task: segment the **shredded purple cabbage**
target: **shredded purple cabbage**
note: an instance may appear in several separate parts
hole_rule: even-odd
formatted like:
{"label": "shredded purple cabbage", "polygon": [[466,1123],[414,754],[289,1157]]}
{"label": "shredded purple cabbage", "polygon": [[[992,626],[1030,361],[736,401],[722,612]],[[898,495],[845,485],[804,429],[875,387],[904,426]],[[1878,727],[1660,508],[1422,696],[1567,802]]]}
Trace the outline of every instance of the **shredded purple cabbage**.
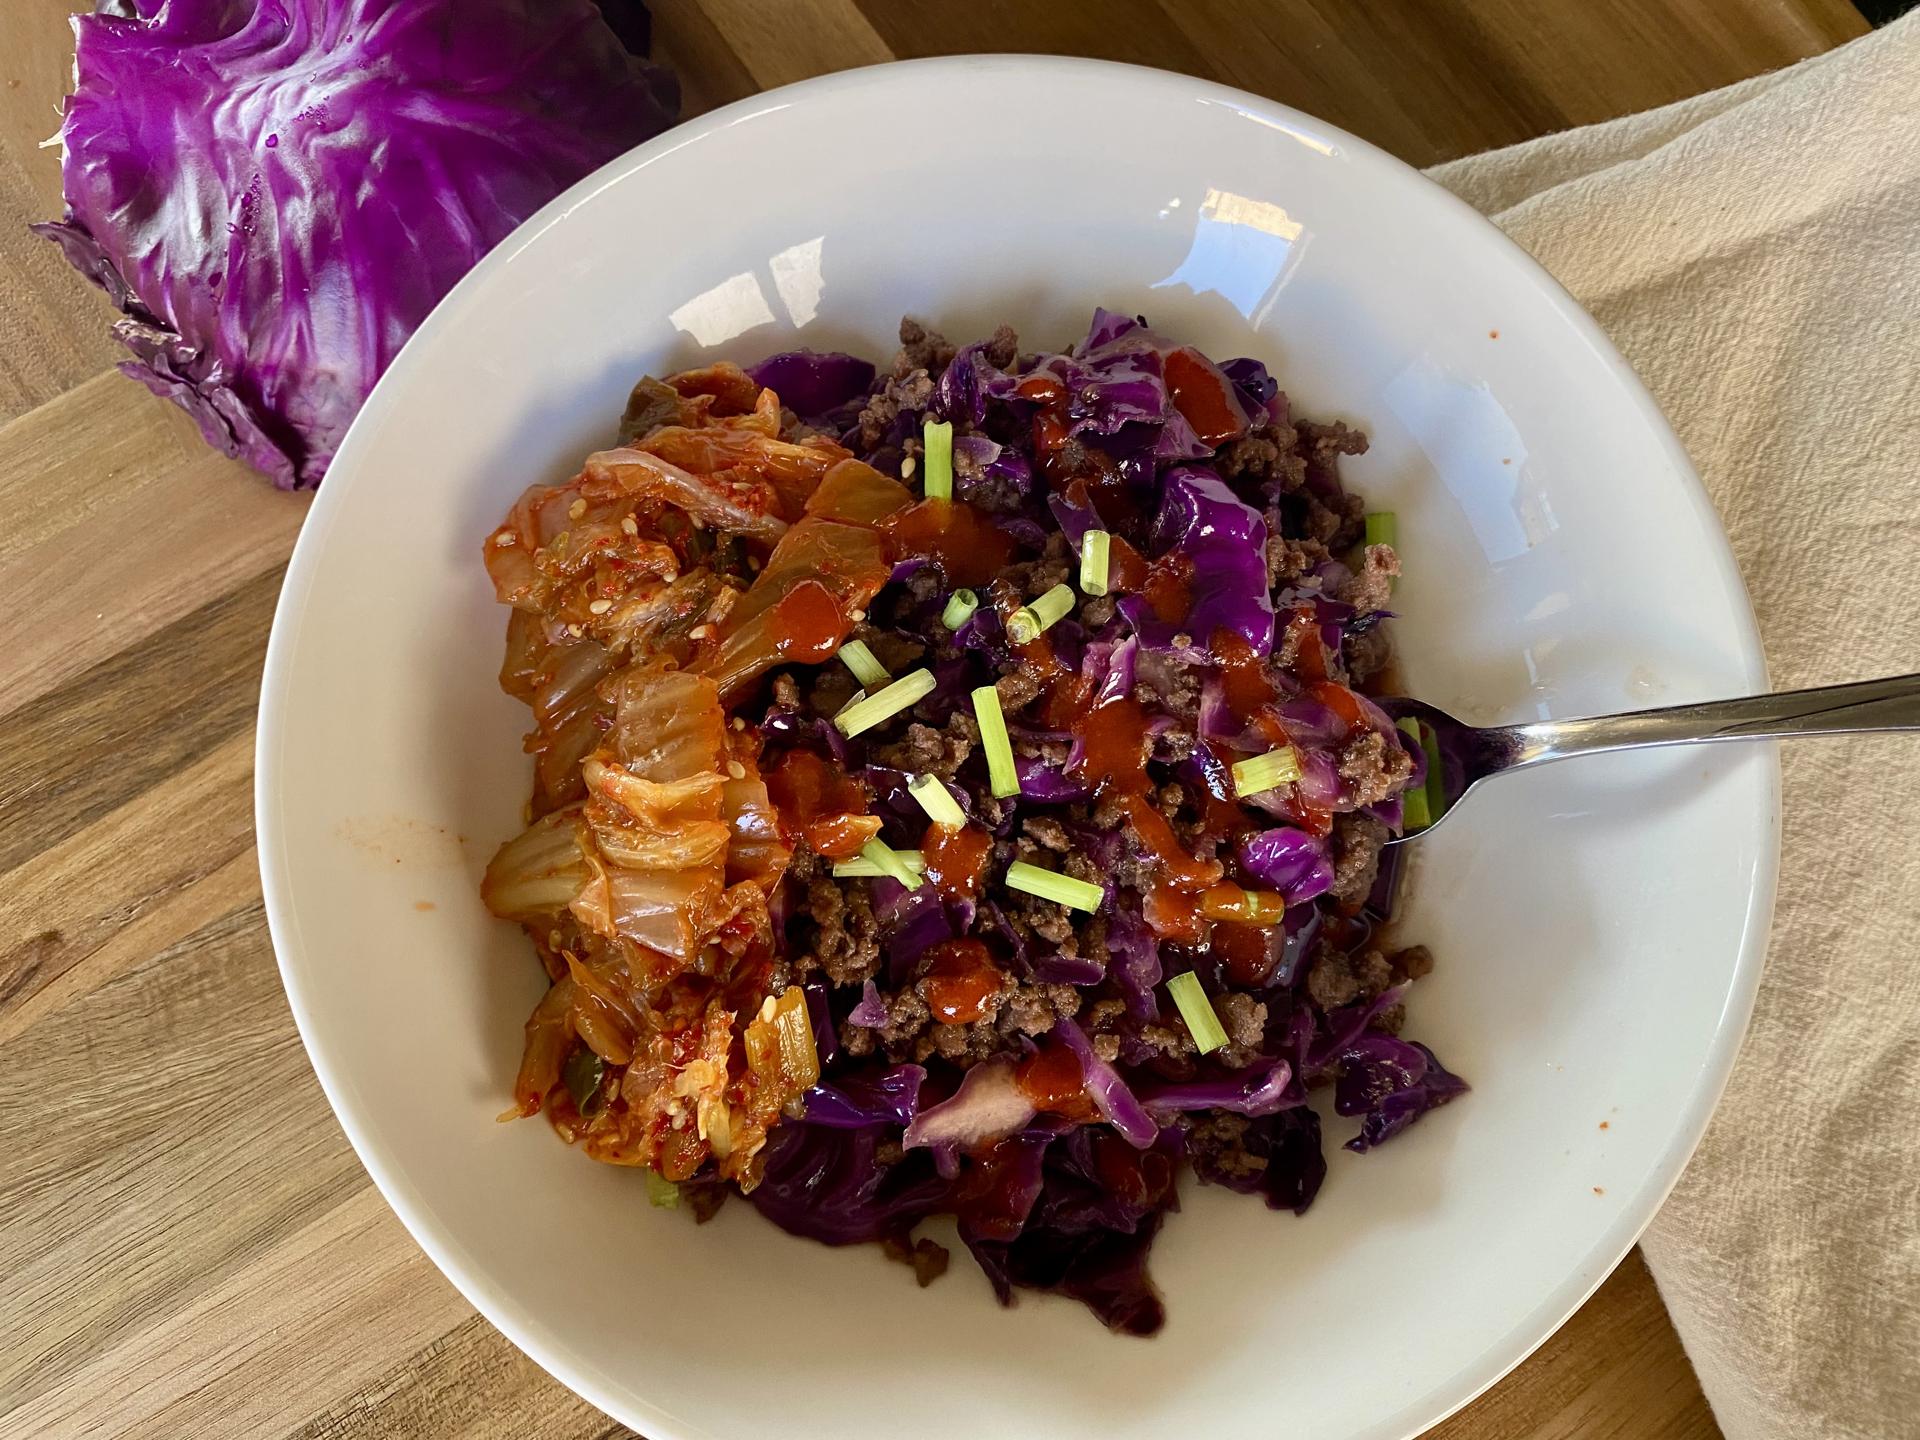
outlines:
{"label": "shredded purple cabbage", "polygon": [[[991,836],[994,870],[1023,857],[1058,870],[1070,855],[1103,893],[1097,910],[1056,921],[998,885],[963,901],[886,880],[812,881],[781,926],[788,960],[808,983],[809,1014],[840,1026],[800,1118],[774,1127],[755,1204],[779,1225],[829,1242],[905,1241],[918,1219],[945,1212],[1004,1302],[1032,1288],[1077,1298],[1119,1333],[1151,1334],[1164,1312],[1145,1265],[1154,1234],[1177,1202],[1177,1169],[1299,1214],[1314,1202],[1326,1174],[1322,1113],[1358,1120],[1348,1151],[1369,1152],[1467,1089],[1424,1045],[1400,1037],[1412,969],[1380,937],[1393,916],[1400,878],[1401,791],[1424,780],[1424,761],[1363,682],[1384,615],[1345,560],[1362,511],[1341,487],[1330,456],[1353,440],[1297,419],[1266,366],[1246,357],[1216,366],[1131,317],[1101,309],[1082,342],[1058,353],[1016,354],[1000,339],[961,347],[922,377],[910,359],[883,373],[852,357],[798,352],[770,357],[751,371],[810,425],[836,427],[842,441],[875,468],[911,476],[924,418],[952,423],[956,493],[1016,545],[1010,593],[1030,599],[1064,566],[1071,585],[1083,536],[1101,528],[1174,583],[1084,597],[1045,637],[1054,664],[1088,706],[1133,705],[1158,805],[1179,843],[1230,882],[1285,906],[1278,923],[1203,925],[1199,941],[1156,930],[1156,881],[1137,834],[1089,772],[1086,736],[1033,699],[993,598],[951,634],[938,619],[952,588],[938,559],[903,559],[865,617],[871,634],[935,675],[935,689],[890,733],[847,740],[791,690],[760,721],[768,757],[805,747],[863,778],[887,844],[904,850],[928,844],[927,819],[906,786],[929,763],[971,823]],[[1017,998],[973,1021],[924,1024],[932,980],[953,942],[982,943]],[[971,717],[970,691],[1000,683],[1020,792],[992,797]],[[1191,970],[1229,1034],[1226,1046],[1198,1055],[1164,982]],[[1242,797],[1232,767],[1285,742],[1299,757],[1298,780]],[[1272,699],[1250,709],[1229,651],[1263,677]],[[1175,382],[1213,387],[1197,420],[1183,411]],[[1071,1104],[1029,1087],[1029,1071],[1066,1078]],[[871,968],[823,983],[865,943]]]}

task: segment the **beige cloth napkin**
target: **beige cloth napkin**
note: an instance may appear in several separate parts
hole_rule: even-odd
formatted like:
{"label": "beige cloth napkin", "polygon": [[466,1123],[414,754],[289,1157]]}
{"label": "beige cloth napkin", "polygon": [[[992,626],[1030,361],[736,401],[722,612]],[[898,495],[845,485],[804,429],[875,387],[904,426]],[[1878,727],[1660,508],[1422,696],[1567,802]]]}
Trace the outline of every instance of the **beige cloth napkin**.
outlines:
{"label": "beige cloth napkin", "polygon": [[[1651,389],[1691,454],[1725,522],[1757,611],[1773,682],[1779,689],[1920,670],[1920,13],[1832,53],[1678,105],[1449,164],[1432,173],[1528,248],[1596,317]],[[1752,1028],[1705,1142],[1644,1240],[1645,1252],[1721,1425],[1731,1440],[1874,1440],[1920,1436],[1920,735],[1784,745],[1784,858],[1769,961]]]}

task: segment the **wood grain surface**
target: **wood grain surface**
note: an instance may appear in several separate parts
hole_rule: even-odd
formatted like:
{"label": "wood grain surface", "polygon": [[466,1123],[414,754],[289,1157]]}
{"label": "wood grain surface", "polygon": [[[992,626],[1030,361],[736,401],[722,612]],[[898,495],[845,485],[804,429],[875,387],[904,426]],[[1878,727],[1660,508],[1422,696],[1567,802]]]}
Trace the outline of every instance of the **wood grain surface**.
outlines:
{"label": "wood grain surface", "polygon": [[[54,129],[71,59],[67,0],[5,0],[0,22],[0,1154],[0,1437],[586,1437],[627,1435],[516,1353],[426,1262],[372,1188],[327,1108],[290,1021],[264,928],[251,833],[251,744],[259,669],[279,580],[307,505],[206,451],[186,418],[113,372],[107,304],[22,226],[58,210],[57,151],[36,148]],[[814,73],[895,58],[983,49],[1083,54],[1162,66],[1236,85],[1315,111],[1420,165],[1678,98],[1814,54],[1865,29],[1845,0],[1024,0],[656,0],[658,50],[683,73],[689,114]],[[1682,1440],[1718,1435],[1648,1274],[1635,1254],[1547,1346],[1434,1438]]]}

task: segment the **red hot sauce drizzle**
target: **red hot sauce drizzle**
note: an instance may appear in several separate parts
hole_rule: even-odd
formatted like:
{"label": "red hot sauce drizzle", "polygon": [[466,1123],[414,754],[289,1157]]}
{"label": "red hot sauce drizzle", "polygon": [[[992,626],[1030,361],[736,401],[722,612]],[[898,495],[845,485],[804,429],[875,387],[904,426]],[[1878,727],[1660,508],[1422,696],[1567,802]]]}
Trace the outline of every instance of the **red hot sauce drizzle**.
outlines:
{"label": "red hot sauce drizzle", "polygon": [[946,900],[957,902],[977,899],[982,894],[993,843],[991,834],[977,826],[951,826],[935,824],[929,826],[922,841],[922,849],[926,867],[926,877]]}
{"label": "red hot sauce drizzle", "polygon": [[944,1024],[968,1024],[985,1017],[991,1000],[1004,987],[1005,979],[986,944],[978,939],[960,938],[940,942],[928,948],[919,989],[935,1019]]}

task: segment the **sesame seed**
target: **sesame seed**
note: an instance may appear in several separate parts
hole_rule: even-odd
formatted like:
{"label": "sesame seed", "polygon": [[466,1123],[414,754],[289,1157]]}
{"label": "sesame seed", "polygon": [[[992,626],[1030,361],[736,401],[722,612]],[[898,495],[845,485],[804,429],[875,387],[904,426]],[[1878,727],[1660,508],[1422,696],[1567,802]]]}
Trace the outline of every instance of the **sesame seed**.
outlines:
{"label": "sesame seed", "polygon": [[612,600],[604,598],[591,601],[589,608],[590,613],[597,615],[604,614],[612,608]]}
{"label": "sesame seed", "polygon": [[738,760],[730,760],[727,765],[727,772],[730,778],[737,780],[744,779],[746,774],[745,768]]}
{"label": "sesame seed", "polygon": [[853,622],[858,623],[863,622],[866,618],[866,612],[862,609],[856,608],[850,612],[850,618]]}
{"label": "sesame seed", "polygon": [[761,570],[762,566],[762,562],[760,558],[756,556],[749,556],[747,561],[748,569],[752,572],[757,572]]}
{"label": "sesame seed", "polygon": [[633,516],[630,514],[622,518],[621,528],[628,536],[637,536],[639,532],[638,526]]}
{"label": "sesame seed", "polygon": [[737,716],[732,717],[731,723],[732,727],[735,731],[744,731],[746,727],[746,723],[743,717]]}
{"label": "sesame seed", "polygon": [[911,478],[916,468],[916,457],[909,455],[902,461],[900,472],[903,480]]}
{"label": "sesame seed", "polygon": [[566,628],[569,635],[576,638],[580,637],[583,633],[583,627],[577,623],[570,623]]}
{"label": "sesame seed", "polygon": [[509,548],[516,544],[516,537],[510,532],[503,530],[495,535],[494,544],[501,548]]}
{"label": "sesame seed", "polygon": [[708,624],[702,624],[691,629],[688,633],[691,639],[698,640],[706,638],[712,634],[712,626]]}
{"label": "sesame seed", "polygon": [[759,1015],[760,1020],[764,1022],[770,1022],[774,1017],[777,1007],[776,1002],[773,996],[769,995],[764,1000]]}
{"label": "sesame seed", "polygon": [[576,499],[571,505],[568,512],[570,519],[577,521],[585,515],[587,507],[584,499]]}

